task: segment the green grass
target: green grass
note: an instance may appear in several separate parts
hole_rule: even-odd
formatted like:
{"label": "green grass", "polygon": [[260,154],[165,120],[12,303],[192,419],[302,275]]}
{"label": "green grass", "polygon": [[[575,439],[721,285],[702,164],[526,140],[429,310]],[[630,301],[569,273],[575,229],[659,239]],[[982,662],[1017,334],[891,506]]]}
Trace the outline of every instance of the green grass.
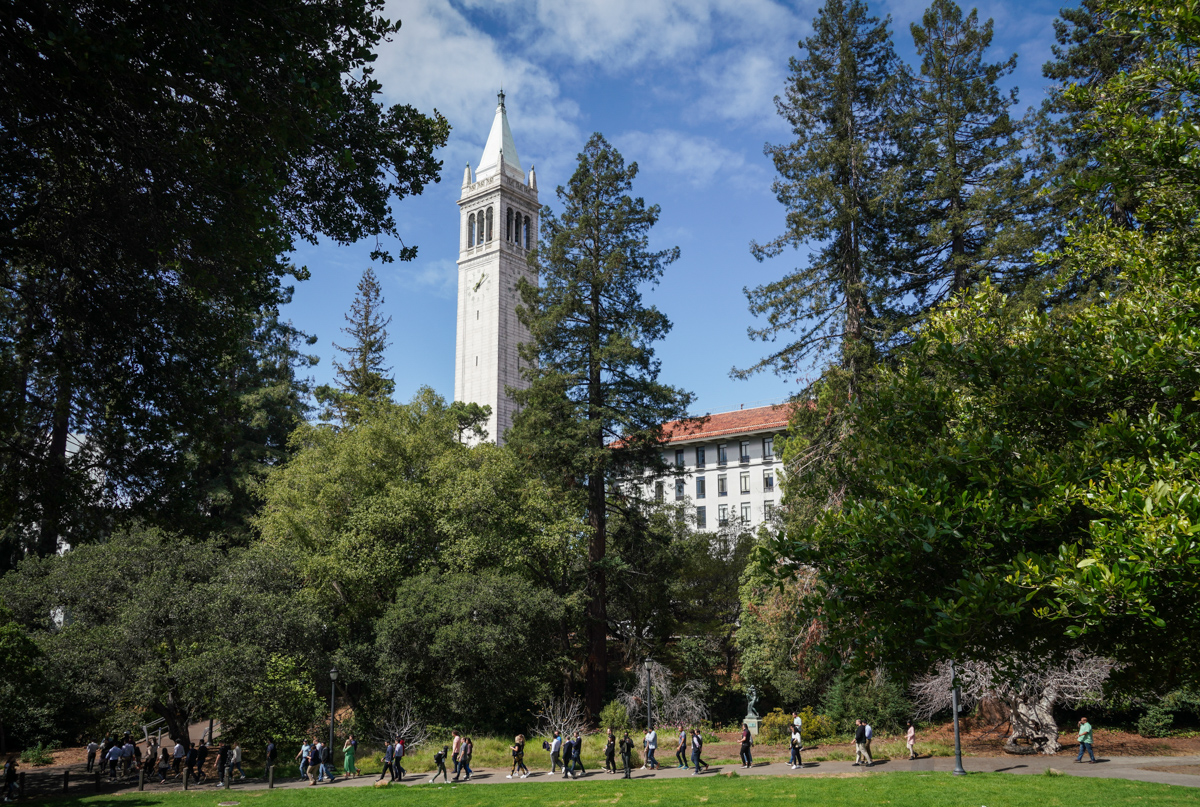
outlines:
{"label": "green grass", "polygon": [[448,807],[600,807],[606,805],[633,807],[740,807],[747,805],[800,804],[827,807],[862,807],[866,805],[889,805],[893,807],[1112,807],[1128,803],[1144,807],[1200,807],[1200,789],[1122,780],[1062,776],[1050,777],[993,773],[954,777],[945,773],[898,772],[829,777],[805,776],[746,777],[713,775],[700,778],[651,781],[614,781],[526,782],[516,783],[372,788],[365,787],[182,793],[103,795],[55,801],[85,807],[212,807],[226,799],[239,801],[243,807],[423,807],[434,803]]}

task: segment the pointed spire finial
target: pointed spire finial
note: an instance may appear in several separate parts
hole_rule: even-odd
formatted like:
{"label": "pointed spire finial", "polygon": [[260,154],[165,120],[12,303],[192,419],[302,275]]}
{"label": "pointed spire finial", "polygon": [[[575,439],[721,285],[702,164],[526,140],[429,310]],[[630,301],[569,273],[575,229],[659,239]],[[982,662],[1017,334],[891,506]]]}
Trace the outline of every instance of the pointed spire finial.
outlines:
{"label": "pointed spire finial", "polygon": [[505,104],[505,95],[502,86],[498,94],[498,103],[499,107],[504,108]]}

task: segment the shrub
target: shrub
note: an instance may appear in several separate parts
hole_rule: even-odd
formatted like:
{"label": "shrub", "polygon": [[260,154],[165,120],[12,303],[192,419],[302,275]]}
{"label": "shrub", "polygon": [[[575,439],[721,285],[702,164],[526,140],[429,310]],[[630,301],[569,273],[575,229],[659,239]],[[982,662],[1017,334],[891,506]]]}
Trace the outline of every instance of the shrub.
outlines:
{"label": "shrub", "polygon": [[[758,741],[762,743],[784,742],[789,739],[793,722],[793,716],[777,708],[763,718],[760,723]],[[828,716],[817,714],[811,706],[800,711],[803,742],[808,743],[826,737],[836,734],[834,723]]]}
{"label": "shrub", "polygon": [[836,733],[836,728],[833,720],[826,715],[817,714],[810,705],[800,711],[802,722],[802,741],[806,743],[832,736]]}
{"label": "shrub", "polygon": [[1145,713],[1137,722],[1137,731],[1141,736],[1149,738],[1159,738],[1167,736],[1173,723],[1174,716],[1156,704],[1149,707]]}
{"label": "shrub", "polygon": [[43,766],[53,764],[52,746],[45,746],[40,742],[34,746],[26,749],[20,754],[20,762],[36,766]]}
{"label": "shrub", "polygon": [[789,736],[792,723],[792,716],[783,712],[781,708],[776,708],[762,718],[759,725],[758,742],[765,744],[785,741]]}
{"label": "shrub", "polygon": [[847,732],[852,730],[855,719],[863,719],[878,730],[894,732],[902,730],[912,711],[912,705],[898,685],[885,679],[879,681],[870,676],[843,676],[838,677],[827,691],[824,700],[824,710],[838,730]]}
{"label": "shrub", "polygon": [[619,700],[612,700],[600,711],[599,722],[600,728],[605,729],[611,728],[616,732],[631,730],[632,726],[628,713],[624,705]]}

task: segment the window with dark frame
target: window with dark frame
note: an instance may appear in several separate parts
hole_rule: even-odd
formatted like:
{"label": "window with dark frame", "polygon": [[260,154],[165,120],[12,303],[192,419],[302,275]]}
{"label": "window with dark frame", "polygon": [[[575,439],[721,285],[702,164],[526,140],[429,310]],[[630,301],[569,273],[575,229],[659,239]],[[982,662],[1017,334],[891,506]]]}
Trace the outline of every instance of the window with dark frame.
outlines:
{"label": "window with dark frame", "polygon": [[718,505],[718,526],[728,526],[728,505]]}
{"label": "window with dark frame", "polygon": [[740,493],[744,495],[750,493],[750,474],[748,471],[740,473]]}
{"label": "window with dark frame", "polygon": [[748,463],[750,460],[749,451],[750,441],[740,441],[740,463]]}
{"label": "window with dark frame", "polygon": [[762,439],[763,460],[769,460],[774,458],[773,441],[773,437],[768,437]]}
{"label": "window with dark frame", "polygon": [[695,450],[696,467],[701,468],[705,467],[705,447],[696,447]]}
{"label": "window with dark frame", "polygon": [[665,489],[664,482],[659,481],[655,483],[655,501],[660,502],[664,501]]}
{"label": "window with dark frame", "polygon": [[677,468],[681,468],[685,466],[685,451],[681,449],[675,450],[675,465]]}
{"label": "window with dark frame", "polygon": [[728,494],[727,483],[727,477],[724,473],[717,476],[717,496],[725,496]]}
{"label": "window with dark frame", "polygon": [[764,471],[763,478],[763,483],[764,491],[774,491],[774,471]]}
{"label": "window with dark frame", "polygon": [[698,529],[706,529],[706,507],[702,506],[698,506],[696,509],[696,525]]}
{"label": "window with dark frame", "polygon": [[717,452],[718,450],[718,455],[717,459],[718,465],[727,465],[727,444],[722,443],[718,445]]}
{"label": "window with dark frame", "polygon": [[702,476],[696,478],[696,498],[701,499],[706,498],[706,478]]}
{"label": "window with dark frame", "polygon": [[681,479],[677,479],[675,485],[675,500],[682,500],[685,496],[685,482]]}

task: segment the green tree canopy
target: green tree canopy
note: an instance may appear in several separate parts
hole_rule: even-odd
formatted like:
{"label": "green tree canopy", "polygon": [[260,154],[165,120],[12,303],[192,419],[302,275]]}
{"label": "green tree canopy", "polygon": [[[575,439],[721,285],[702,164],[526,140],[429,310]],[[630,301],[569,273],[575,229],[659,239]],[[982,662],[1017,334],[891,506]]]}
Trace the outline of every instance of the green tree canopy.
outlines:
{"label": "green tree canopy", "polygon": [[341,329],[353,342],[347,347],[334,344],[336,349],[348,357],[345,364],[335,360],[334,365],[338,382],[338,389],[325,385],[316,390],[318,401],[328,406],[322,417],[328,419],[335,416],[344,423],[361,416],[360,408],[362,404],[390,401],[395,388],[395,380],[388,376],[392,368],[384,366],[384,354],[389,345],[386,327],[392,321],[390,316],[385,317],[381,310],[384,303],[382,290],[372,268],[368,266],[360,279],[350,313],[344,315],[349,327]]}

